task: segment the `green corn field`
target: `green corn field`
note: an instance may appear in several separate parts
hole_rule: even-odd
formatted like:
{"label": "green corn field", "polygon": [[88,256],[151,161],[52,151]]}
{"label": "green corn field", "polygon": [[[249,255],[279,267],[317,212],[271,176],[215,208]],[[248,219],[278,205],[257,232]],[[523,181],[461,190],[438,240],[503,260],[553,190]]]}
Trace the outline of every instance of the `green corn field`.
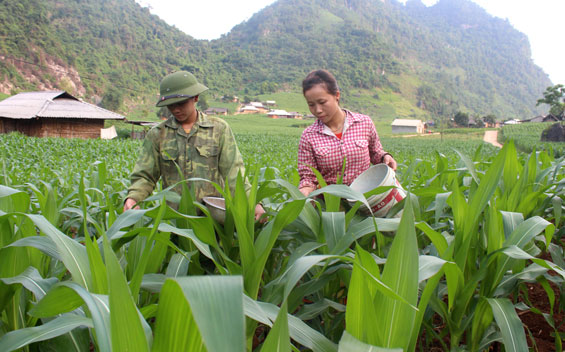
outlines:
{"label": "green corn field", "polygon": [[551,126],[554,123],[548,122],[543,123],[529,123],[513,125],[507,125],[502,128],[502,140],[514,140],[518,149],[524,152],[530,153],[534,150],[545,150],[556,157],[560,157],[565,155],[565,146],[559,142],[541,142],[541,136],[543,131]]}
{"label": "green corn field", "polygon": [[[434,350],[457,351],[518,351],[539,350],[533,333],[522,319],[522,312],[534,312],[551,327],[552,350],[562,351],[564,338],[565,284],[564,234],[565,160],[545,151],[521,154],[510,139],[501,150],[476,140],[382,137],[382,144],[399,160],[398,178],[409,195],[391,210],[387,218],[364,217],[356,211],[367,197],[343,185],[327,185],[305,198],[297,188],[296,153],[301,129],[287,125],[286,133],[258,134],[233,127],[253,186],[247,196],[240,176],[234,195],[222,191],[226,202],[226,222],[222,225],[215,221],[205,207],[193,201],[189,190],[190,180],[183,181],[184,192],[180,197],[161,187],[136,210],[122,212],[122,205],[141,142],[134,140],[76,140],[31,138],[16,134],[0,135],[0,351],[419,351]],[[539,311],[527,288],[534,284],[540,287],[551,311]],[[254,206],[260,200],[268,213],[267,223],[254,221]],[[343,199],[358,200],[357,206],[349,207]],[[168,202],[178,203],[178,211],[168,206]]]}

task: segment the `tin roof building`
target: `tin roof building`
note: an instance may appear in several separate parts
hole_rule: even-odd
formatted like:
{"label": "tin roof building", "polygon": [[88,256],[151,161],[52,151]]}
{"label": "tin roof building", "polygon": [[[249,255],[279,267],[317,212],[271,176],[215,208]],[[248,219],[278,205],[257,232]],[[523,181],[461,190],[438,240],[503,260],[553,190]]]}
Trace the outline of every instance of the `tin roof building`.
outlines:
{"label": "tin roof building", "polygon": [[105,120],[123,120],[125,117],[116,113],[82,101],[63,91],[44,91],[42,92],[31,92],[19,93],[0,102],[0,133],[19,132],[29,136],[42,137],[87,138],[100,138]]}

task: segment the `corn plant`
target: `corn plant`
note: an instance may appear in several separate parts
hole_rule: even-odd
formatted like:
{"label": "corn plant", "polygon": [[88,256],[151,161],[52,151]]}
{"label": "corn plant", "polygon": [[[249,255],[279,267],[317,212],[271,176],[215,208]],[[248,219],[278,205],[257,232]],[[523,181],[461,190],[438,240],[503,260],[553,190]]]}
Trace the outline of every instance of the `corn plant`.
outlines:
{"label": "corn plant", "polygon": [[[399,168],[399,179],[410,195],[392,211],[403,210],[402,219],[362,217],[356,210],[342,207],[345,198],[366,202],[366,197],[343,185],[326,185],[306,198],[299,192],[295,174],[283,170],[248,168],[252,187],[246,190],[240,176],[234,195],[216,185],[226,200],[226,222],[222,225],[214,221],[207,209],[192,199],[189,180],[183,180],[181,196],[161,188],[141,205],[141,209],[120,212],[127,185],[124,176],[133,161],[119,158],[105,141],[98,152],[94,143],[37,140],[13,136],[0,148],[16,155],[18,149],[10,143],[34,143],[33,148],[50,150],[53,156],[33,165],[33,154],[20,158],[31,165],[20,165],[17,158],[3,159],[0,192],[0,350],[49,348],[57,350],[243,350],[247,351],[298,350],[328,351],[425,350],[433,343],[447,349],[483,350],[499,341],[508,350],[522,350],[528,343],[517,311],[532,308],[524,284],[535,282],[544,288],[553,310],[560,310],[550,283],[563,287],[563,162],[542,151],[523,156],[509,143],[493,158],[488,147],[448,152],[450,143],[425,156],[414,153]],[[55,164],[69,161],[58,150],[78,150],[76,156],[88,161],[66,173],[57,172]],[[268,211],[268,222],[255,222],[252,208],[260,200]],[[546,313],[537,311],[553,326],[558,351],[560,347],[559,328]],[[106,152],[122,164],[95,159]],[[138,145],[122,145],[125,151]]]}

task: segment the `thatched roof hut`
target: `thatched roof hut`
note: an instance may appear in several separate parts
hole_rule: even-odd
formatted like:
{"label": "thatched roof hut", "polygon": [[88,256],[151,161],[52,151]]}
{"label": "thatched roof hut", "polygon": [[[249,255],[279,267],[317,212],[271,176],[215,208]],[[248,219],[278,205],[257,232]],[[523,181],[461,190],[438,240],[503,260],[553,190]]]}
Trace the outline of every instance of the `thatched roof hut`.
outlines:
{"label": "thatched roof hut", "polygon": [[124,116],[118,114],[80,100],[63,91],[44,91],[42,92],[26,92],[15,95],[0,102],[0,133],[7,133],[16,131],[30,136],[41,137],[88,138],[99,138],[105,120],[123,120]]}

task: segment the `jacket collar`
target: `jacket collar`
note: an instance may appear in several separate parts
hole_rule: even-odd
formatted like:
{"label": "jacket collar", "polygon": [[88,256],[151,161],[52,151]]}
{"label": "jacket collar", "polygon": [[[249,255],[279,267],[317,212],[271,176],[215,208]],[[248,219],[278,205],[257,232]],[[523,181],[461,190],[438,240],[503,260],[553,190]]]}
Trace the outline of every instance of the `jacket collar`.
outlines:
{"label": "jacket collar", "polygon": [[[194,125],[194,126],[207,128],[205,127],[213,127],[213,124],[207,116],[207,115],[198,110],[197,111],[197,120]],[[176,117],[172,116],[170,118],[165,121],[165,125],[168,127],[175,129],[179,129],[181,126],[175,118]]]}

